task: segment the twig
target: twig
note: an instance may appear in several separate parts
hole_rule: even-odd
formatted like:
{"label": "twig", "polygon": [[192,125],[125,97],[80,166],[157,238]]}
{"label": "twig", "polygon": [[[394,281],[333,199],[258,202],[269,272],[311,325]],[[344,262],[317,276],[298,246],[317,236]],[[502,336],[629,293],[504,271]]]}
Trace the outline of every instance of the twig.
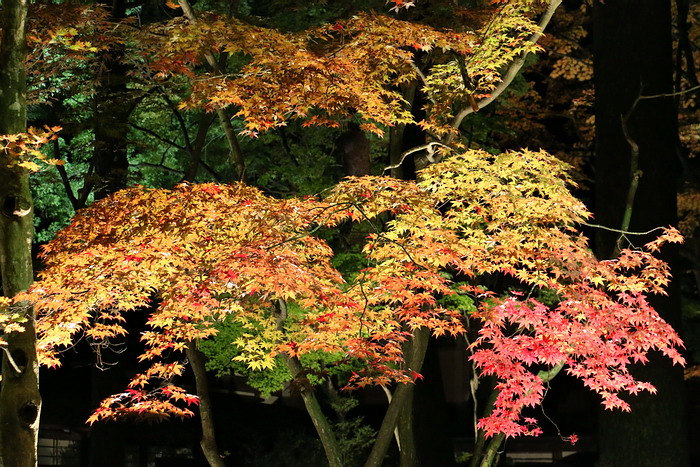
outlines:
{"label": "twig", "polygon": [[175,142],[161,136],[152,130],[133,123],[129,122],[129,126],[130,126],[153,137],[162,142],[169,145],[182,150],[186,150],[185,146],[180,145]]}
{"label": "twig", "polygon": [[[56,165],[56,168],[62,181],[66,194],[75,212],[82,207],[76,197],[71,185],[66,171],[64,165]],[[54,158],[61,159],[60,154],[60,147],[58,139],[55,139],[53,142]]]}
{"label": "twig", "polygon": [[699,90],[700,90],[700,85],[697,85],[691,88],[679,91],[670,93],[662,93],[654,95],[640,96],[636,99],[634,107],[639,100],[645,100],[666,97],[674,97]]}
{"label": "twig", "polygon": [[160,169],[164,171],[180,175],[184,175],[183,171],[171,168],[166,166],[162,164],[157,164],[145,162],[140,162],[142,163],[137,163],[129,164],[130,167],[144,167],[155,168]]}
{"label": "twig", "polygon": [[648,231],[644,232],[637,232],[613,228],[598,224],[592,224],[583,222],[582,225],[593,228],[598,228],[604,230],[627,235],[632,235],[641,236],[648,235],[655,232],[659,230],[663,230],[663,227],[657,227]]}
{"label": "twig", "polygon": [[180,112],[178,108],[170,98],[164,89],[160,88],[159,91],[161,96],[173,113],[180,127],[187,150],[191,152],[192,151],[192,147],[187,126],[183,116]]}

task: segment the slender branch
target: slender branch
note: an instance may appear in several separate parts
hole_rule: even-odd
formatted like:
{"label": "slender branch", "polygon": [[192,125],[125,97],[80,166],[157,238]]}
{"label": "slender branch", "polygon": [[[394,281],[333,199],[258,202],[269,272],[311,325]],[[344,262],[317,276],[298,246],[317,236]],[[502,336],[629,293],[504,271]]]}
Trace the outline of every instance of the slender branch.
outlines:
{"label": "slender branch", "polygon": [[144,167],[155,168],[160,169],[164,171],[180,175],[184,175],[183,171],[171,168],[166,166],[162,164],[157,164],[145,162],[140,162],[142,163],[137,163],[129,164],[130,167]]}
{"label": "slender branch", "polygon": [[[74,210],[77,211],[81,206],[78,201],[72,188],[71,184],[64,166],[62,165],[56,165],[56,168],[62,181],[66,194]],[[54,139],[53,142],[54,157],[61,160],[60,153],[60,148],[58,139]]]}
{"label": "slender branch", "polygon": [[[642,98],[641,93],[634,101],[626,114],[620,116],[622,133],[630,148],[630,183],[627,194],[620,230],[625,231],[629,229],[637,190],[643,173],[639,168],[639,146],[631,136],[628,129],[628,123],[631,116],[635,110],[637,105]],[[617,252],[621,250],[621,242],[624,237],[624,233],[620,233],[615,243]],[[613,256],[617,256],[614,252]]]}
{"label": "slender branch", "polygon": [[[411,68],[415,71],[423,85],[427,85],[427,78],[426,76],[420,68],[412,61],[410,63]],[[436,103],[435,99],[432,96],[428,95],[428,99],[434,104]]]}
{"label": "slender branch", "polygon": [[0,346],[0,347],[4,352],[6,356],[8,362],[9,362],[13,369],[17,374],[21,374],[22,370],[17,364],[13,358],[8,348],[4,346]]}
{"label": "slender branch", "polygon": [[[229,154],[231,161],[236,169],[239,180],[244,180],[245,174],[245,164],[242,152],[234,129],[229,118],[223,108],[217,106],[216,112],[228,143],[230,152]],[[193,10],[187,0],[177,0],[184,14],[192,24],[197,24],[197,19]],[[205,58],[211,69],[223,76],[224,72],[211,52],[205,52]]]}
{"label": "slender branch", "polygon": [[184,118],[177,107],[164,90],[160,88],[160,93],[166,103],[173,113],[181,129],[185,143],[185,147],[186,147],[188,151],[192,151],[192,147],[187,126]]}
{"label": "slender branch", "polygon": [[198,128],[190,154],[190,159],[185,177],[189,181],[194,181],[196,177],[201,160],[204,147],[206,146],[206,140],[209,129],[215,118],[215,115],[210,113],[206,113],[202,115],[198,124]]}
{"label": "slender branch", "polygon": [[639,182],[644,173],[639,168],[639,147],[635,140],[630,136],[627,125],[630,114],[625,115],[627,116],[621,116],[622,131],[625,138],[631,149],[630,168],[630,184],[627,196],[624,214],[620,230],[625,231],[629,229],[634,201]]}
{"label": "slender branch", "polygon": [[223,177],[217,173],[214,169],[202,160],[200,159],[199,163],[205,170],[208,173],[218,182],[221,182],[223,179]]}
{"label": "slender branch", "polygon": [[654,95],[648,95],[644,96],[644,95],[640,96],[636,99],[635,104],[636,106],[637,101],[641,100],[645,100],[658,98],[669,97],[674,97],[682,95],[688,93],[700,90],[700,84],[695,86],[687,89],[674,92],[670,93],[662,93]]}
{"label": "slender branch", "polygon": [[657,231],[665,229],[662,227],[657,227],[647,231],[643,232],[638,232],[613,228],[598,224],[584,223],[582,225],[593,228],[597,228],[608,231],[622,234],[629,235],[641,236],[648,235]]}
{"label": "slender branch", "polygon": [[160,141],[164,143],[174,147],[182,150],[186,150],[186,147],[178,144],[166,138],[161,136],[152,130],[130,122],[129,121],[128,125],[140,131],[148,134]]}
{"label": "slender branch", "polygon": [[412,148],[402,153],[400,161],[398,163],[384,168],[383,172],[391,170],[396,169],[402,165],[406,158],[409,155],[422,150],[427,150],[427,156],[428,160],[432,163],[436,162],[433,157],[435,150],[436,146],[442,147],[447,149],[451,149],[449,147],[441,143],[437,142],[431,142],[426,144]]}
{"label": "slender branch", "polygon": [[286,134],[284,127],[277,127],[276,131],[280,137],[280,142],[283,150],[286,156],[293,162],[295,166],[300,167],[300,163],[291,151]]}
{"label": "slender branch", "polygon": [[[491,103],[505,91],[517,75],[525,62],[527,54],[523,54],[512,62],[503,76],[502,81],[491,94],[488,98],[483,99],[477,102],[475,107],[471,105],[463,109],[455,116],[451,125],[455,129],[459,128],[464,118],[472,113],[476,110],[483,108]],[[562,0],[550,0],[547,9],[540,20],[539,25],[540,32],[532,34],[528,40],[531,44],[535,44],[540,38],[542,33],[549,23],[556,10],[562,2]],[[449,144],[454,137],[454,133],[450,133],[445,139],[444,143]]]}

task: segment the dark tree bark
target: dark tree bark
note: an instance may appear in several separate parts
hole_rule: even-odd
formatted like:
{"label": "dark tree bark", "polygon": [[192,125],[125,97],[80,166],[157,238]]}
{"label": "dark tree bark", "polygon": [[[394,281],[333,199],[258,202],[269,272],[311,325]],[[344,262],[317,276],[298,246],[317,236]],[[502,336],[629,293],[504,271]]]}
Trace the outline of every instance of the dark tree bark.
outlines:
{"label": "dark tree bark", "polygon": [[[26,316],[25,331],[4,336],[7,342],[2,364],[2,381],[0,391],[0,459],[5,467],[20,467],[36,465],[38,431],[41,403],[38,384],[38,369],[34,323],[35,316],[32,307],[26,303],[19,303],[16,310]],[[0,152],[0,253],[0,272],[4,295],[10,297],[28,288],[33,280],[31,249],[33,234],[33,206],[27,172],[19,168],[11,168],[6,155]],[[9,0],[2,3],[2,38],[0,44],[0,134],[12,134],[26,131],[26,80],[24,64],[26,55],[25,28],[28,5],[27,0]]]}
{"label": "dark tree bark", "polygon": [[348,130],[339,136],[336,144],[340,155],[342,159],[343,170],[344,176],[358,176],[369,175],[371,171],[370,146],[370,141],[357,124],[351,122],[348,127]]}
{"label": "dark tree bark", "polygon": [[[410,403],[413,395],[414,385],[401,383],[397,385],[377,435],[375,442],[364,467],[378,467],[382,465],[387,452],[394,437],[394,432],[399,420],[406,410],[412,410]],[[423,364],[430,334],[428,329],[421,328],[414,331],[410,344],[404,349],[407,369],[420,373]],[[404,433],[400,436],[406,441],[406,436],[413,437],[412,426],[403,425],[410,433]],[[405,455],[403,462],[409,462]],[[407,441],[413,445],[412,440]]]}
{"label": "dark tree bark", "polygon": [[428,346],[423,367],[421,373],[424,378],[416,383],[413,406],[414,414],[414,428],[418,461],[417,465],[426,466],[439,465],[443,467],[455,466],[454,449],[452,443],[452,438],[449,428],[448,406],[446,401],[439,356],[439,349],[446,344],[448,340],[431,339]]}
{"label": "dark tree bark", "polygon": [[[116,45],[102,54],[94,105],[94,144],[92,161],[93,173],[86,181],[85,190],[89,191],[94,187],[95,198],[100,199],[127,186],[128,164],[127,149],[128,119],[133,107],[127,87],[128,78],[127,74],[128,68],[123,60],[124,52],[122,45]],[[111,10],[111,20],[117,23],[126,16],[126,2],[122,0],[113,0],[109,6]]]}
{"label": "dark tree bark", "polygon": [[[676,223],[676,182],[679,177],[677,150],[677,120],[673,97],[640,98],[673,91],[673,62],[671,42],[671,11],[669,0],[610,0],[603,3],[594,1],[594,79],[596,94],[596,222],[605,226],[640,231]],[[636,377],[653,382],[659,394],[626,398],[632,405],[631,413],[601,412],[599,419],[600,466],[689,466],[685,425],[684,392],[681,368],[675,367],[665,358],[654,358],[646,366],[633,369]],[[677,285],[671,285],[668,297],[655,297],[653,304],[661,316],[677,328],[681,320]],[[618,250],[617,234],[601,231],[596,239],[596,250],[600,258],[615,256]],[[673,267],[677,256],[676,249],[666,247],[665,258]],[[637,246],[649,239],[629,236]]]}

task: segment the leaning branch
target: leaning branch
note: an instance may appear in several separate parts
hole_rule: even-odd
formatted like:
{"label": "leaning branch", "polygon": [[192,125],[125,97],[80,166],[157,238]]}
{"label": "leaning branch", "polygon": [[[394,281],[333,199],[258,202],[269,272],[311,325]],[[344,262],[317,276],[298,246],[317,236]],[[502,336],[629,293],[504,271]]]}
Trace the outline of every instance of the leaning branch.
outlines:
{"label": "leaning branch", "polygon": [[[245,173],[245,165],[243,155],[234,130],[230,120],[223,108],[217,107],[216,111],[229,146],[230,156],[231,161],[236,169],[239,180],[243,180]],[[197,19],[195,14],[187,0],[178,0],[178,2],[188,20],[193,24],[197,24]],[[214,56],[211,52],[207,52],[204,56],[212,70],[223,75],[223,71],[217,62]]]}
{"label": "leaning branch", "polygon": [[[459,128],[464,118],[474,112],[488,105],[501,95],[512,82],[523,66],[526,60],[527,54],[523,54],[513,61],[503,76],[502,81],[489,97],[478,101],[475,106],[470,105],[461,110],[454,118],[451,126],[456,129]],[[537,43],[556,10],[562,2],[562,0],[550,0],[547,8],[539,22],[539,32],[532,34],[528,40],[532,44]],[[450,133],[445,140],[448,145],[454,136],[454,133]]]}

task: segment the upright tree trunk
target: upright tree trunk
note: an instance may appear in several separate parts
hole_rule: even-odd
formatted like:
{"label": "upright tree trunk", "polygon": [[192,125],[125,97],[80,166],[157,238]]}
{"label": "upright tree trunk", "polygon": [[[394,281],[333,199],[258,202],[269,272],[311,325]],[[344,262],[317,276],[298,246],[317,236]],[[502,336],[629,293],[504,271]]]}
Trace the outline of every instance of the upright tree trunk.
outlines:
{"label": "upright tree trunk", "polygon": [[205,358],[203,354],[197,347],[196,342],[191,342],[187,350],[187,357],[194,374],[195,378],[197,393],[199,397],[199,412],[202,431],[202,438],[200,442],[200,446],[210,466],[215,467],[225,467],[223,459],[219,453],[216,441],[213,414],[213,410],[205,367]]}
{"label": "upright tree trunk", "polygon": [[[0,396],[0,456],[4,467],[25,467],[37,465],[37,442],[41,402],[38,385],[38,369],[33,309],[28,303],[16,305],[17,311],[26,316],[25,332],[6,335],[7,347],[3,356]],[[29,185],[28,174],[22,169],[9,167],[7,156],[0,152],[0,260],[0,272],[4,294],[10,297],[28,288],[33,279],[31,249],[33,234],[33,206]],[[27,0],[7,0],[3,2],[2,19],[2,37],[0,45],[0,134],[12,134],[26,131],[26,84],[24,63],[26,55],[25,36],[25,27],[28,4]]]}
{"label": "upright tree trunk", "polygon": [[[309,383],[301,381],[300,383],[300,391],[306,410],[309,415],[316,430],[325,452],[326,458],[330,467],[342,467],[342,463],[340,450],[337,439],[330,423],[323,412],[314,392],[312,387],[306,385]],[[301,365],[297,358],[293,357],[283,356],[285,363],[293,378],[295,379],[303,377]]]}
{"label": "upright tree trunk", "polygon": [[[119,44],[113,46],[102,55],[98,77],[98,85],[94,101],[94,144],[92,162],[94,173],[92,178],[86,181],[86,187],[93,185],[96,199],[103,198],[127,186],[128,164],[127,149],[128,119],[132,109],[132,99],[129,95],[127,87],[128,78],[127,73],[129,67],[123,62],[124,54],[123,46]],[[126,2],[122,0],[114,0],[108,5],[111,11],[110,19],[116,24],[126,16]]]}
{"label": "upright tree trunk", "polygon": [[454,450],[449,425],[448,409],[443,382],[439,351],[447,343],[447,339],[431,339],[428,345],[424,363],[421,372],[424,378],[416,383],[413,407],[417,457],[418,461],[415,465],[428,466],[438,465],[442,467],[455,466]]}
{"label": "upright tree trunk", "polygon": [[[641,231],[676,223],[676,181],[678,176],[676,108],[672,97],[638,98],[672,92],[671,8],[668,0],[610,0],[594,3],[594,78],[596,93],[596,221],[609,227]],[[681,368],[673,367],[666,358],[653,358],[647,366],[633,369],[636,377],[653,382],[659,394],[627,397],[632,407],[631,413],[603,412],[599,418],[600,466],[685,466],[689,464],[685,425],[684,392]],[[653,304],[662,317],[676,327],[680,322],[680,309],[677,285],[670,285],[669,296],[654,298]],[[595,242],[599,257],[615,256],[618,247],[616,235],[602,231]],[[677,255],[675,249],[667,247],[665,251],[666,259],[673,267]],[[649,239],[628,236],[638,246]]]}
{"label": "upright tree trunk", "polygon": [[[414,385],[401,383],[397,385],[372,449],[365,463],[365,467],[378,467],[382,465],[389,448],[394,437],[394,430],[403,412],[413,408],[407,404],[412,400]],[[430,335],[428,328],[420,328],[413,332],[412,341],[405,355],[407,369],[417,372],[421,371]],[[404,432],[404,438],[408,434]]]}

